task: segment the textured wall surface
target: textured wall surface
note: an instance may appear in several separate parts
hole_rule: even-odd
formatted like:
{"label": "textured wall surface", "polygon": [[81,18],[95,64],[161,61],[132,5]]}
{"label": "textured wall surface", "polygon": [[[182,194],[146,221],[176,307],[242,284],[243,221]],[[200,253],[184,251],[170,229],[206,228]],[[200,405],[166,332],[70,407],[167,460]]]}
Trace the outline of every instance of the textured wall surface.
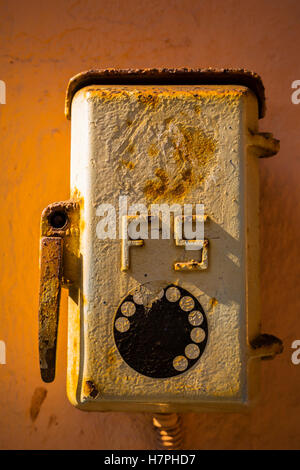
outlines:
{"label": "textured wall surface", "polygon": [[262,389],[260,403],[252,410],[243,414],[187,414],[182,417],[186,432],[185,447],[189,449],[274,449],[300,448],[300,367],[291,363],[291,342],[300,338],[299,291],[297,284],[299,277],[299,245],[297,241],[299,226],[299,133],[300,107],[291,103],[291,82],[300,78],[299,56],[300,40],[300,3],[296,0],[255,0],[251,2],[228,0],[225,5],[221,0],[109,0],[55,0],[48,2],[14,0],[0,4],[0,78],[7,84],[7,105],[0,105],[1,168],[0,173],[1,213],[0,340],[5,340],[7,351],[7,365],[0,365],[0,449],[151,449],[155,446],[150,415],[127,413],[87,414],[73,408],[67,401],[65,390],[66,356],[66,315],[67,295],[63,293],[58,348],[58,365],[56,382],[44,385],[39,378],[37,346],[38,256],[40,212],[48,203],[69,198],[70,124],[63,115],[65,87],[69,78],[80,71],[94,67],[206,67],[243,67],[254,70],[261,75],[267,90],[267,116],[260,122],[261,130],[273,132],[281,141],[281,151],[276,157],[261,161],[261,253],[262,313],[263,331],[274,334],[284,340],[285,352],[273,361],[264,361],[262,368]]}

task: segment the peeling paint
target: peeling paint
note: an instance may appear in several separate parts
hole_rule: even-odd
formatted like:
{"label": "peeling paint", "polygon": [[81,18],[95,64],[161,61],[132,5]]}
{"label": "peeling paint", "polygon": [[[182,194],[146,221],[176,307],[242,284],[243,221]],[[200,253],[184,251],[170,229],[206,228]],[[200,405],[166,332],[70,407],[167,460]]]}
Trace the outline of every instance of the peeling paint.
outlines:
{"label": "peeling paint", "polygon": [[147,181],[144,188],[144,193],[147,199],[152,201],[165,200],[178,201],[184,198],[192,189],[197,184],[203,182],[208,173],[212,171],[215,163],[214,159],[216,148],[216,143],[213,138],[205,134],[205,132],[197,128],[187,127],[182,124],[173,128],[170,133],[170,137],[173,148],[172,157],[177,166],[175,175],[168,175],[163,168],[158,168],[155,172],[156,178]]}

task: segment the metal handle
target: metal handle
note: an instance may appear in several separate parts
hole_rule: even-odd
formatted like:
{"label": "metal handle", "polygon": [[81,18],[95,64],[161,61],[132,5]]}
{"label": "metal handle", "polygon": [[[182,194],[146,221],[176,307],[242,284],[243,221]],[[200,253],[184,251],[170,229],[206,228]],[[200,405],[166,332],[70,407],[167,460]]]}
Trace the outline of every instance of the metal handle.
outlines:
{"label": "metal handle", "polygon": [[59,305],[61,289],[62,266],[63,240],[61,237],[42,237],[40,247],[40,281],[39,304],[39,352],[41,376],[44,382],[53,382],[55,375],[56,353],[57,337],[59,314]]}
{"label": "metal handle", "polygon": [[79,287],[80,271],[79,239],[80,199],[76,200],[70,199],[70,200],[53,203],[46,207],[43,211],[41,219],[40,267],[39,317],[39,352],[41,377],[44,382],[52,382],[55,377],[56,351],[57,338],[59,315],[59,307],[61,287]]}

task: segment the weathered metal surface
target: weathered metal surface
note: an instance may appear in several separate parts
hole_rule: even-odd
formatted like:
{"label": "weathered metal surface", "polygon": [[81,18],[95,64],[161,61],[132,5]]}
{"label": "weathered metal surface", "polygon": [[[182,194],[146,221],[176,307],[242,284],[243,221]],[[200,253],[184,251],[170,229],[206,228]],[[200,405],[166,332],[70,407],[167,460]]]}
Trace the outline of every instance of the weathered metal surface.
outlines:
{"label": "weathered metal surface", "polygon": [[92,380],[87,380],[84,384],[84,393],[87,397],[88,398],[95,398],[97,397],[99,393],[95,385]]}
{"label": "weathered metal surface", "polygon": [[46,382],[50,382],[54,380],[55,374],[56,350],[59,312],[59,306],[61,287],[62,263],[63,241],[61,237],[44,237],[41,239],[40,254],[40,285],[39,308],[39,346],[40,368],[42,379]]}
{"label": "weathered metal surface", "polygon": [[208,240],[204,240],[203,245],[203,247],[201,251],[201,260],[197,260],[193,259],[188,261],[180,262],[176,262],[174,263],[174,267],[175,271],[199,271],[206,270],[208,267],[208,250],[209,242]]}
{"label": "weathered metal surface", "polygon": [[[41,218],[41,236],[46,237],[61,237],[64,243],[63,258],[62,285],[67,287],[72,284],[79,282],[80,269],[79,242],[80,218],[80,208],[83,204],[83,200],[75,195],[73,199],[53,203],[47,206],[43,211]],[[64,216],[65,223],[61,226],[56,226],[59,224],[53,224],[56,217],[59,220],[63,221],[62,216]]]}
{"label": "weathered metal surface", "polygon": [[61,286],[70,286],[76,284],[80,277],[80,264],[78,260],[79,220],[79,202],[75,200],[70,200],[51,204],[44,209],[41,220],[40,270],[39,324],[39,343],[40,367],[42,379],[46,382],[50,382],[54,380],[55,374],[56,352],[57,337],[59,316],[59,306]]}
{"label": "weathered metal surface", "polygon": [[[246,86],[224,85],[154,85],[91,85],[77,91],[72,101],[72,134],[71,185],[72,193],[79,192],[85,198],[81,214],[85,222],[80,234],[81,282],[72,294],[69,305],[68,394],[71,403],[84,410],[148,410],[160,412],[186,410],[221,409],[239,409],[249,403],[256,392],[255,384],[260,360],[249,360],[249,339],[259,334],[258,226],[257,222],[259,178],[258,163],[248,130],[256,132],[258,125],[258,105],[256,95]],[[145,376],[126,363],[119,352],[114,337],[114,318],[121,301],[134,289],[139,289],[148,281],[166,286],[172,284],[189,292],[199,301],[207,318],[209,338],[200,359],[183,373],[166,379]],[[122,239],[98,239],[97,228],[100,219],[97,210],[100,203],[113,205],[119,218],[118,204],[120,195],[127,195],[128,204],[144,203],[149,210],[152,203],[204,204],[209,220],[204,235],[209,242],[209,264],[205,270],[175,271],[173,262],[187,263],[198,256],[176,245],[173,232],[168,240],[145,239],[143,246],[130,248],[132,260],[126,271],[121,271]],[[86,381],[93,383],[99,393],[94,399],[86,393]],[[150,308],[145,300],[145,311]]]}
{"label": "weathered metal surface", "polygon": [[98,69],[86,71],[78,74],[72,78],[69,82],[66,95],[65,108],[65,115],[69,120],[71,117],[71,105],[73,97],[77,91],[84,87],[91,85],[177,85],[238,85],[245,86],[252,90],[257,97],[259,105],[259,118],[264,117],[266,108],[265,103],[265,93],[263,84],[259,75],[253,72],[243,69],[215,69],[211,68],[203,69],[193,69],[183,68],[181,69]]}

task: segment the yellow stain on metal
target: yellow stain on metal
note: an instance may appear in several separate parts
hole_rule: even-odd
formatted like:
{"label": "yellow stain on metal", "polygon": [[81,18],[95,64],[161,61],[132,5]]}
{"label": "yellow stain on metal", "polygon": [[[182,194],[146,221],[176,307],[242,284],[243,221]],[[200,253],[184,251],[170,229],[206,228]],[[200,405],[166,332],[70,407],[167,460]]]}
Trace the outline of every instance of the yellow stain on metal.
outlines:
{"label": "yellow stain on metal", "polygon": [[[186,125],[178,121],[178,117],[171,116],[164,120],[165,129],[169,134],[169,138],[173,149],[170,153],[170,160],[174,161],[176,168],[176,174],[168,174],[163,168],[159,167],[155,170],[155,177],[149,178],[144,185],[144,194],[147,200],[154,202],[163,200],[176,202],[184,199],[196,184],[203,183],[206,177],[212,170],[215,164],[214,159],[218,144],[213,137],[200,128]],[[200,87],[194,87],[192,92],[169,86],[165,89],[161,87],[142,86],[134,87],[119,86],[118,88],[108,86],[104,88],[88,86],[83,92],[87,100],[100,99],[102,103],[112,102],[117,109],[124,100],[138,102],[145,110],[145,116],[154,115],[171,99],[174,104],[176,100],[192,105],[191,110],[196,114],[201,114],[201,108],[215,102],[219,104],[226,101],[227,106],[237,106],[241,97],[249,92],[246,88],[236,89],[228,87],[220,87],[216,86],[212,89]],[[126,154],[134,155],[136,151],[134,143],[131,142],[123,152],[120,161],[121,165],[129,170],[134,170],[136,163],[126,157]],[[158,157],[160,152],[158,144],[154,141],[148,148],[149,157]],[[135,122],[127,118],[127,126],[132,126]],[[180,120],[185,120],[183,115]],[[144,120],[140,117],[140,121]]]}
{"label": "yellow stain on metal", "polygon": [[[140,85],[136,88],[124,85],[124,88],[119,84],[117,88],[108,85],[104,88],[88,86],[80,92],[85,94],[86,99],[92,99],[97,96],[103,102],[118,101],[132,97],[143,106],[146,107],[148,112],[154,111],[159,105],[163,105],[163,101],[172,97],[172,99],[177,98],[183,101],[187,101],[194,102],[194,111],[200,114],[203,100],[207,101],[211,99],[218,100],[218,103],[226,101],[228,103],[234,105],[240,100],[241,96],[245,95],[250,92],[247,88],[243,89],[241,88],[237,89],[229,86],[220,86],[216,85],[212,88],[200,86],[193,86],[193,94],[189,91],[181,89],[176,89],[176,87],[167,86],[166,89],[158,86],[154,88],[150,86],[142,86]],[[128,125],[131,125],[132,121],[128,120]]]}
{"label": "yellow stain on metal", "polygon": [[148,149],[148,154],[150,157],[154,157],[158,156],[159,152],[159,150],[155,144],[151,144]]}
{"label": "yellow stain on metal", "polygon": [[218,300],[216,298],[212,297],[210,300],[210,304],[212,308],[212,309],[218,304]]}
{"label": "yellow stain on metal", "polygon": [[133,162],[122,159],[121,162],[121,164],[125,167],[130,170],[133,170],[135,166],[135,162],[134,164]]}
{"label": "yellow stain on metal", "polygon": [[144,188],[144,193],[147,199],[152,201],[156,201],[161,199],[174,201],[183,199],[192,189],[196,183],[203,181],[206,175],[213,167],[213,161],[216,148],[216,143],[213,138],[205,134],[202,130],[181,125],[177,126],[175,136],[172,132],[171,139],[173,148],[172,157],[176,165],[176,173],[175,178],[167,174],[163,169],[159,168],[155,171],[156,178],[147,181]]}

